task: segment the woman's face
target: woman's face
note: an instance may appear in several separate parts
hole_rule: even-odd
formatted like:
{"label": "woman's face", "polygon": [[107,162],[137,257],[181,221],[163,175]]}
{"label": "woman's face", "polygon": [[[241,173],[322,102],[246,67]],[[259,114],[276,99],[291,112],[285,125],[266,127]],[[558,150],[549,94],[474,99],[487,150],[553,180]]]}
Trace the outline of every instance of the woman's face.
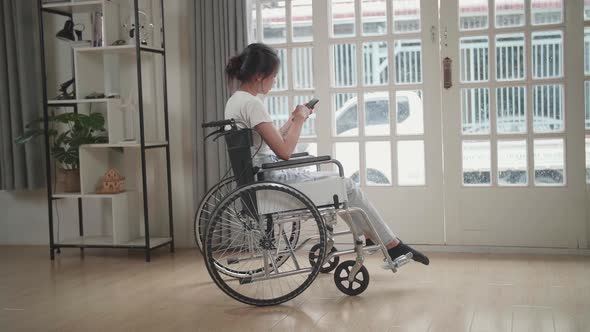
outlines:
{"label": "woman's face", "polygon": [[276,78],[277,72],[276,72],[266,77],[261,79],[261,84],[260,89],[263,90],[258,92],[262,94],[267,94],[272,88],[273,84],[274,85]]}

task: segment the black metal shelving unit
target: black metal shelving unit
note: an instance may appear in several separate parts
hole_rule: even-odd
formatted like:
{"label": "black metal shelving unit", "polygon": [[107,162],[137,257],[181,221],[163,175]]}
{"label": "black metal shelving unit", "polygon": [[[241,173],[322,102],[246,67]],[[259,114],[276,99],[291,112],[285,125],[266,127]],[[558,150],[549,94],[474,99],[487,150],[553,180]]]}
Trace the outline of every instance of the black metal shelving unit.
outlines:
{"label": "black metal shelving unit", "polygon": [[[47,79],[45,53],[45,46],[43,13],[65,16],[72,19],[73,13],[53,8],[44,8],[43,0],[38,0],[38,17],[41,48],[42,81],[43,95],[43,111],[45,138],[44,143],[46,154],[45,158],[49,225],[50,255],[51,260],[55,260],[55,252],[60,253],[60,248],[78,248],[82,251],[86,248],[122,248],[144,250],[146,263],[151,260],[151,251],[164,246],[169,246],[171,252],[175,252],[174,238],[171,183],[168,104],[166,73],[165,25],[164,18],[164,0],[159,0],[160,9],[162,42],[161,49],[148,48],[142,46],[139,33],[134,33],[135,45],[135,52],[137,71],[138,105],[140,138],[139,146],[141,158],[141,180],[143,200],[144,233],[145,243],[141,244],[136,243],[125,245],[86,244],[56,243],[54,236],[53,202],[64,197],[55,197],[53,193],[52,174],[49,135],[48,137],[49,125],[48,117],[50,107],[73,107],[73,112],[78,113],[77,103],[68,102],[58,103],[49,103],[47,89]],[[163,63],[163,102],[165,138],[164,143],[146,145],[144,123],[144,111],[142,77],[142,52],[154,53],[162,57]],[[166,169],[169,238],[156,245],[150,243],[149,207],[148,194],[146,160],[146,149],[165,149]],[[79,233],[80,237],[84,237],[83,206],[82,196],[78,196],[77,200]],[[133,0],[133,7],[135,26],[139,26],[139,0]],[[64,1],[64,4],[72,2]]]}

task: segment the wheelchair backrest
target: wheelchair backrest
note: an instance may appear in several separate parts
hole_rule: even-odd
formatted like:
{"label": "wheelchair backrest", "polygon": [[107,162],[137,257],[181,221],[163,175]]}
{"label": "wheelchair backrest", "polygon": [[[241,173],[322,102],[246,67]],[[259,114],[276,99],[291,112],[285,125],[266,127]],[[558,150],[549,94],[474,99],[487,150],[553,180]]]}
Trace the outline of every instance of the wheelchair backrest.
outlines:
{"label": "wheelchair backrest", "polygon": [[255,174],[251,152],[251,146],[253,145],[252,134],[252,130],[248,128],[232,130],[224,134],[233,173],[236,178],[238,186],[255,182]]}

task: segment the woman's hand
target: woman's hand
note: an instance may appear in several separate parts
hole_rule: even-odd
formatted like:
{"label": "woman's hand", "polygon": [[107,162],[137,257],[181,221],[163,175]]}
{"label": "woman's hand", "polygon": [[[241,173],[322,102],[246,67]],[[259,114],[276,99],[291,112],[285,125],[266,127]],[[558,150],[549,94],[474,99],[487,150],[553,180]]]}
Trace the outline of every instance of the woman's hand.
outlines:
{"label": "woman's hand", "polygon": [[306,120],[309,116],[311,114],[311,110],[309,110],[306,106],[302,105],[297,105],[295,109],[292,114],[293,120],[297,119]]}

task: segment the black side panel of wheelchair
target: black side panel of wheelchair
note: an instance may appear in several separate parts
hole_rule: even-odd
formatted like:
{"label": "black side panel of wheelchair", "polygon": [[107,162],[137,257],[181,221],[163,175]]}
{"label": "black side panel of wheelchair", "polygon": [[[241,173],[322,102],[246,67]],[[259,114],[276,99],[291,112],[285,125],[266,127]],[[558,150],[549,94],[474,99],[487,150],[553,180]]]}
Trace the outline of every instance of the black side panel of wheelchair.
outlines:
{"label": "black side panel of wheelchair", "polygon": [[237,181],[238,186],[249,184],[254,182],[254,169],[252,163],[251,151],[252,141],[252,133],[250,129],[242,129],[225,135],[225,138],[232,169]]}

